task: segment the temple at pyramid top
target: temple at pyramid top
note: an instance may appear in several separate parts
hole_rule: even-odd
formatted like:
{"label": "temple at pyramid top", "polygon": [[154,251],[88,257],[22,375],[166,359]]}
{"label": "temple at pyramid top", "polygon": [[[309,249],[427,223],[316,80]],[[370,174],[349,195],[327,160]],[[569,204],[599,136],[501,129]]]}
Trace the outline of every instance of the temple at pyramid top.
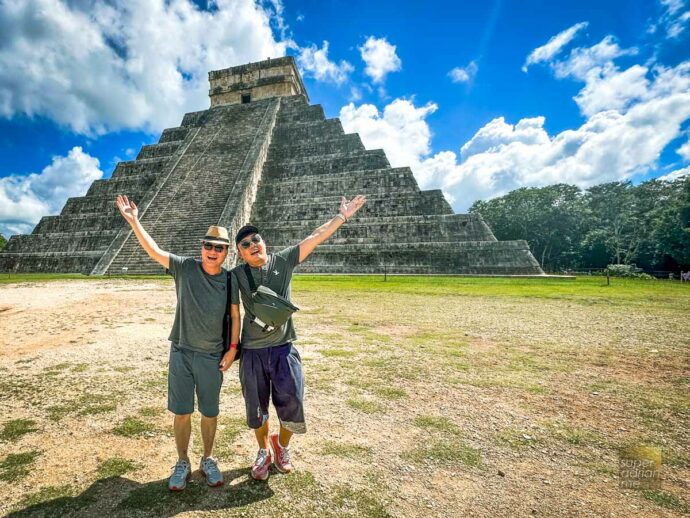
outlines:
{"label": "temple at pyramid top", "polygon": [[[113,204],[120,193],[137,202],[141,224],[163,249],[179,255],[199,256],[200,238],[211,224],[227,227],[231,236],[248,221],[258,226],[270,252],[297,243],[338,212],[340,196],[367,195],[367,204],[299,267],[299,271],[321,273],[377,273],[499,275],[544,275],[524,240],[498,241],[479,214],[455,214],[440,189],[421,190],[409,167],[391,167],[383,149],[366,150],[358,134],[346,134],[338,118],[326,119],[321,105],[311,105],[293,57],[285,57],[209,72],[211,108],[184,115],[179,127],[165,129],[156,143],[143,146],[135,160],[118,163],[110,177],[95,181],[83,196],[69,198],[59,215],[45,215],[29,235],[12,236],[0,257],[0,271],[35,272],[78,272],[88,274],[164,274],[163,270],[148,257]],[[232,248],[226,266],[232,266],[238,258]]]}
{"label": "temple at pyramid top", "polygon": [[275,97],[301,95],[308,101],[308,95],[292,56],[262,61],[210,72],[209,73],[211,107],[236,104],[245,104],[263,99]]}

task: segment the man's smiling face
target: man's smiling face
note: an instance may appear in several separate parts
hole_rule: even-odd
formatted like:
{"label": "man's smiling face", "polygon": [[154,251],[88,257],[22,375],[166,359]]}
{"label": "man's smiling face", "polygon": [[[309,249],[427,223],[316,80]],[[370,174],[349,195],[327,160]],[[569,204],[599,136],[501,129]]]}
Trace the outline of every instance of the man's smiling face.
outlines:
{"label": "man's smiling face", "polygon": [[243,237],[241,241],[237,244],[238,251],[242,259],[251,267],[259,267],[265,264],[268,260],[265,243],[259,234],[254,233]]}
{"label": "man's smiling face", "polygon": [[[214,271],[220,268],[227,257],[228,249],[228,245],[221,245],[214,243],[209,243],[203,242],[201,250],[202,265],[206,267],[209,270]],[[222,247],[222,251],[218,251],[216,247]],[[211,250],[207,250],[209,244]]]}

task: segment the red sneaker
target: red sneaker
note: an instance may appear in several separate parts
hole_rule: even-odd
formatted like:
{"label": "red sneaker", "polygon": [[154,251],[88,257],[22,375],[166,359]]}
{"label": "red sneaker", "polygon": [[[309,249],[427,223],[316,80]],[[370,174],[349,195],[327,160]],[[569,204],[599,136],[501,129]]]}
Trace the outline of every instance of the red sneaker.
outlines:
{"label": "red sneaker", "polygon": [[280,473],[290,473],[293,471],[293,467],[291,463],[290,452],[289,446],[285,447],[281,446],[279,441],[279,437],[277,433],[272,433],[270,436],[270,444],[274,454],[274,464]]}
{"label": "red sneaker", "polygon": [[272,462],[272,458],[269,450],[265,449],[259,449],[256,459],[252,467],[251,472],[251,476],[256,480],[263,481],[267,479],[269,475],[269,470]]}

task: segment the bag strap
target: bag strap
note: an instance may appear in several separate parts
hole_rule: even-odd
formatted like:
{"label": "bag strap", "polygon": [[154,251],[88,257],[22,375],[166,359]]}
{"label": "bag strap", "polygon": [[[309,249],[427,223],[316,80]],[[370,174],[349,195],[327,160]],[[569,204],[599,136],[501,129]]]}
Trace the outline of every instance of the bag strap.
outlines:
{"label": "bag strap", "polygon": [[226,309],[224,319],[225,327],[223,335],[223,355],[227,352],[229,348],[229,342],[231,338],[231,328],[232,322],[230,305],[231,303],[231,290],[232,284],[231,279],[231,275],[230,271],[226,271]]}
{"label": "bag strap", "polygon": [[249,264],[245,263],[243,268],[250,288],[250,292],[254,293],[257,291],[257,287],[250,269]]}

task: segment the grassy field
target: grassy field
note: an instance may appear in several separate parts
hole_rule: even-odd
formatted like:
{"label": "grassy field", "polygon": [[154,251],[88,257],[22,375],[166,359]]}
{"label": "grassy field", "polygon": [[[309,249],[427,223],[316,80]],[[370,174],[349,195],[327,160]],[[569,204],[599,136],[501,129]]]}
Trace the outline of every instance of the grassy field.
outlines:
{"label": "grassy field", "polygon": [[[174,292],[169,278],[129,278],[107,279],[23,276],[0,280],[0,403],[4,407],[0,428],[0,511],[17,516],[41,515],[170,516],[183,512],[227,516],[681,516],[690,512],[689,399],[690,285],[664,281],[646,281],[584,277],[576,279],[524,279],[444,277],[318,276],[300,275],[293,281],[293,300],[302,308],[295,317],[306,378],[309,433],[294,440],[296,473],[286,477],[274,472],[267,483],[252,482],[247,473],[255,452],[252,435],[245,427],[236,365],[225,379],[216,451],[228,485],[210,490],[197,475],[183,494],[170,494],[164,485],[175,455],[166,403],[167,337],[174,310]],[[617,457],[622,447],[650,445],[662,452],[662,488],[655,490],[620,489]],[[200,454],[196,428],[193,455]]]}

